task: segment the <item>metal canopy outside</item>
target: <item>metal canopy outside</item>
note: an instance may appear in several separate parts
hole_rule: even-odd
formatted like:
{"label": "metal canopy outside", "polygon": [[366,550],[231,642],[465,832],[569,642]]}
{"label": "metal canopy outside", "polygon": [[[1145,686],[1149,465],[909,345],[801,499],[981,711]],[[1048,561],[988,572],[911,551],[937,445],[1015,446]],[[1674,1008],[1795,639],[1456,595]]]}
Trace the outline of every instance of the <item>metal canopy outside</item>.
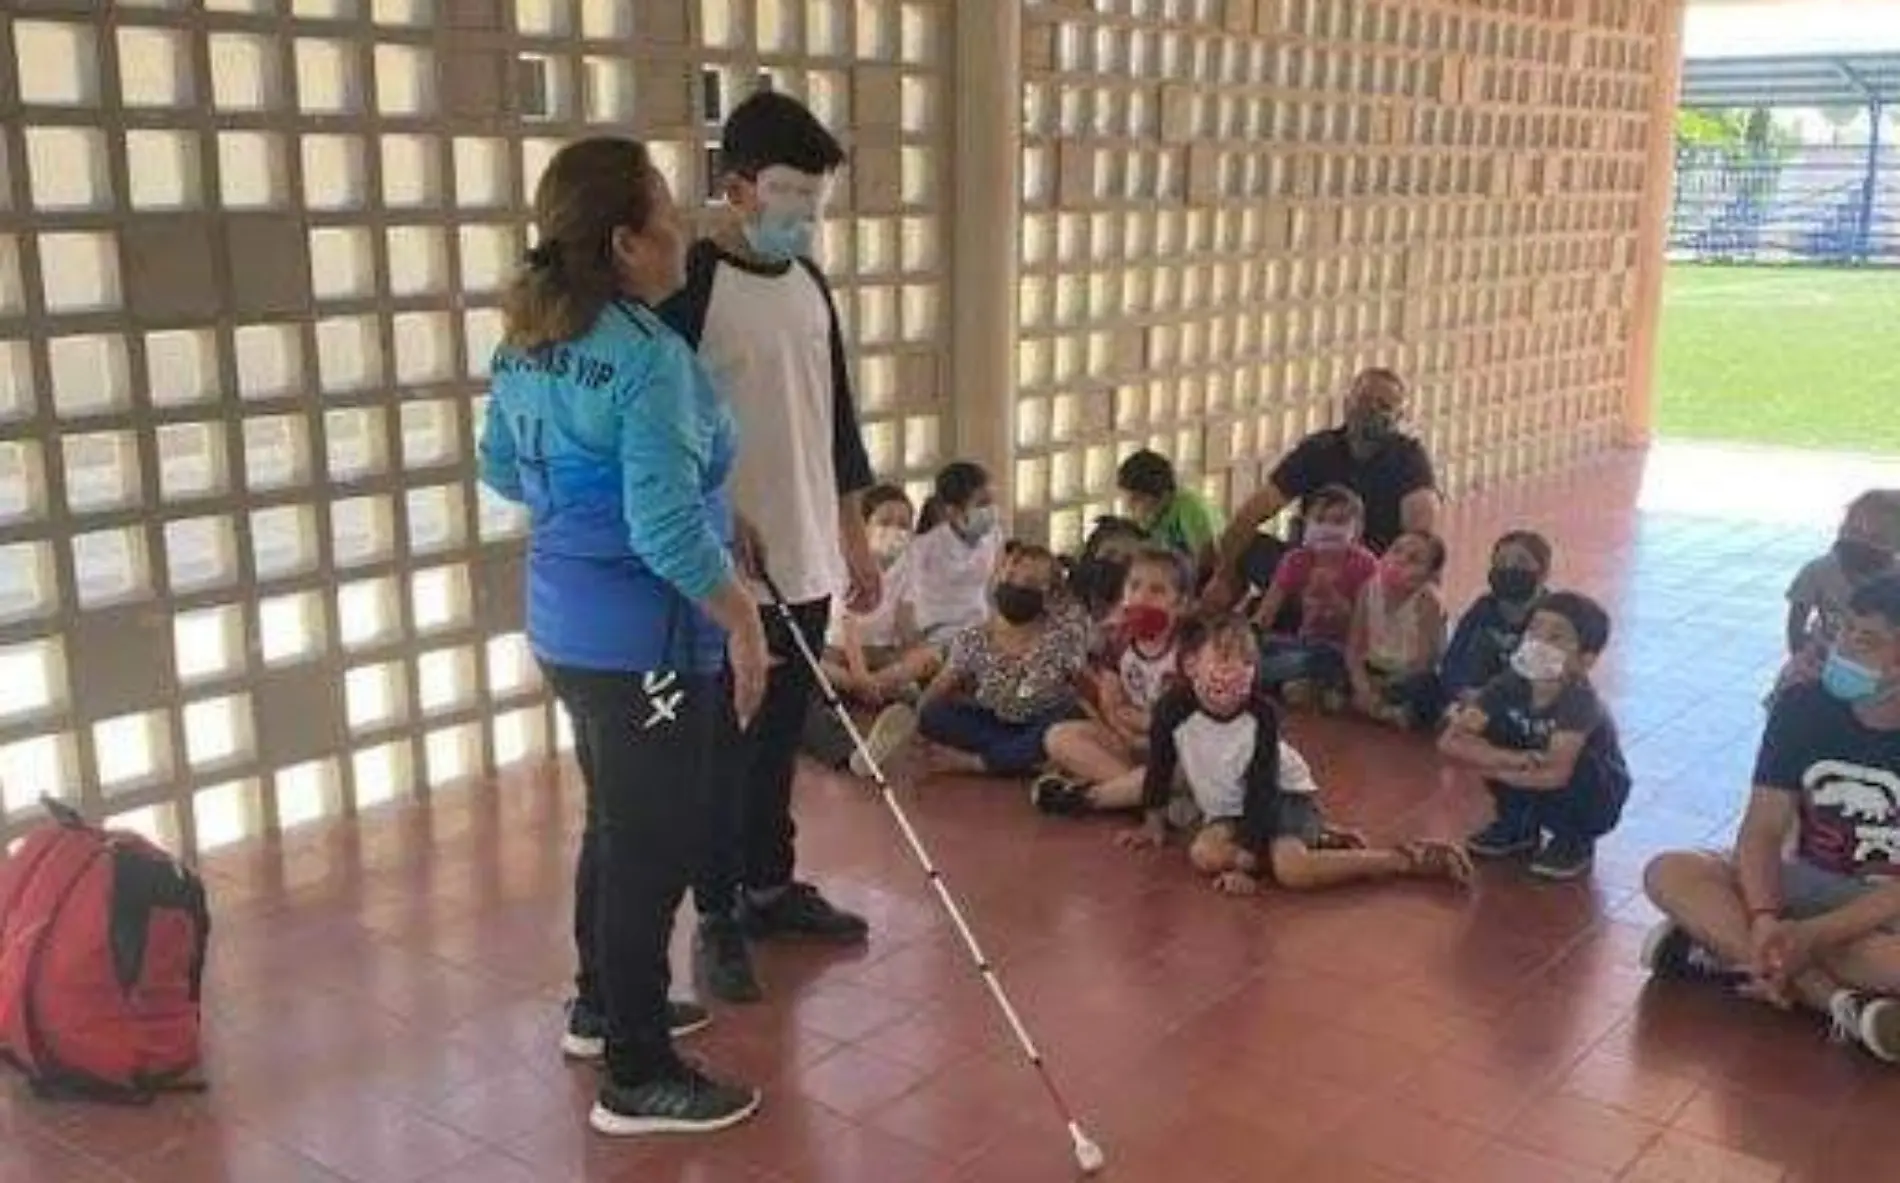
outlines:
{"label": "metal canopy outside", "polygon": [[1679,106],[1690,109],[1820,107],[1884,107],[1900,103],[1900,51],[1869,53],[1816,54],[1689,58],[1684,63]]}

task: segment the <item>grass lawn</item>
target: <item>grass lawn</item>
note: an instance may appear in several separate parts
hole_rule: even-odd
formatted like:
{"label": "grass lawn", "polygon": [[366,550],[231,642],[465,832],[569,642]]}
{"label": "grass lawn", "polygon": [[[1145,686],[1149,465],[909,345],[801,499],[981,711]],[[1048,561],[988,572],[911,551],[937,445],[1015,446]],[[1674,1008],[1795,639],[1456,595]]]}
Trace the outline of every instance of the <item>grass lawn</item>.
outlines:
{"label": "grass lawn", "polygon": [[1768,266],[1751,267],[1675,263],[1667,274],[1661,329],[1656,425],[1658,436],[1733,441],[1859,452],[1900,453],[1900,271]]}

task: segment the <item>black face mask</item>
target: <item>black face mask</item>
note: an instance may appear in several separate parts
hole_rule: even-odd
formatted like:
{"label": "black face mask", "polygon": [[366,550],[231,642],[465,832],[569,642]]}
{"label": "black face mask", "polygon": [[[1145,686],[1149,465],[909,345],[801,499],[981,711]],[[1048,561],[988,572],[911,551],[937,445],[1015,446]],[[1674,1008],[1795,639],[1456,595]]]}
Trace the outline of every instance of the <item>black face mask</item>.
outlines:
{"label": "black face mask", "polygon": [[1349,441],[1355,449],[1365,452],[1375,451],[1397,434],[1397,418],[1386,412],[1371,412],[1350,416],[1346,424]]}
{"label": "black face mask", "polygon": [[1852,575],[1866,575],[1887,567],[1893,560],[1891,553],[1876,545],[1856,539],[1843,538],[1837,540],[1833,547],[1833,553],[1845,571]]}
{"label": "black face mask", "polygon": [[1513,603],[1522,603],[1534,597],[1540,583],[1536,573],[1528,569],[1516,567],[1495,567],[1489,573],[1488,580],[1491,590],[1499,599]]}
{"label": "black face mask", "polygon": [[994,597],[997,609],[1004,620],[1013,625],[1022,625],[1031,623],[1043,615],[1046,605],[1046,594],[1042,589],[1010,583],[1001,583],[995,588]]}

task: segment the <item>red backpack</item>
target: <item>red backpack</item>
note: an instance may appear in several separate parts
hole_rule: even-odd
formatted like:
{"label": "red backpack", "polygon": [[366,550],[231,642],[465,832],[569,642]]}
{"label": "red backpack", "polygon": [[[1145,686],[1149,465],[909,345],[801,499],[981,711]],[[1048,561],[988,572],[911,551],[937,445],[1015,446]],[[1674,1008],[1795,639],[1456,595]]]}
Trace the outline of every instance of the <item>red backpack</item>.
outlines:
{"label": "red backpack", "polygon": [[210,927],[203,883],[174,859],[138,835],[92,827],[69,807],[50,799],[44,804],[54,821],[29,834],[17,853],[0,865],[0,1056],[17,1065],[40,1093],[145,1102],[161,1091],[202,1087],[188,1082],[200,1059],[200,990]]}

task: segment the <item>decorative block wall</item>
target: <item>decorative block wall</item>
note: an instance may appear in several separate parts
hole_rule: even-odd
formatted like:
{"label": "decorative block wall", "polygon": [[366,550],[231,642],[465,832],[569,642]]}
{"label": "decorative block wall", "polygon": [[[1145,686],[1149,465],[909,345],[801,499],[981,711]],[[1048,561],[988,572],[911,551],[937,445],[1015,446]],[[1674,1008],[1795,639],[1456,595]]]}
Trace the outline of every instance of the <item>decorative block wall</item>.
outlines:
{"label": "decorative block wall", "polygon": [[1232,504],[1258,485],[1292,440],[1335,421],[1344,384],[1363,365],[1391,365],[1415,383],[1414,424],[1431,445],[1449,493],[1552,470],[1613,445],[1623,427],[1632,287],[1661,4],[1634,0],[1065,0],[1030,0],[1024,37],[1024,122],[1015,497],[1020,513],[1046,515],[1053,540],[1067,546],[1112,502],[1118,458],[1145,443],[1169,454],[1217,500]]}
{"label": "decorative block wall", "polygon": [[949,0],[118,0],[23,0],[0,7],[0,840],[18,834],[46,792],[194,851],[458,782],[564,742],[519,630],[519,516],[477,487],[472,456],[501,287],[524,246],[527,202],[542,165],[563,140],[600,131],[647,137],[689,205],[706,197],[722,112],[762,81],[804,97],[853,142],[854,163],[823,241],[851,333],[873,460],[895,478],[924,479],[943,459],[941,212]]}
{"label": "decorative block wall", "polygon": [[1553,469],[1612,443],[1624,409],[1632,278],[1656,53],[1653,5],[1637,0],[1035,0],[1023,3],[1022,127],[977,128],[1021,145],[1021,217],[985,230],[1019,239],[1017,369],[1018,391],[949,391],[952,301],[1009,300],[1009,291],[951,291],[953,193],[990,179],[955,174],[953,69],[1017,10],[995,0],[117,0],[18,0],[0,7],[0,841],[18,834],[45,792],[193,851],[457,784],[565,743],[519,631],[521,518],[478,488],[472,458],[501,286],[524,245],[527,201],[540,168],[563,140],[596,131],[647,138],[683,196],[706,204],[722,113],[758,84],[800,94],[849,138],[853,156],[823,242],[851,339],[873,463],[916,490],[983,418],[1010,415],[1015,445],[1001,456],[1023,530],[1068,545],[1111,500],[1115,463],[1135,445],[1160,446],[1223,501],[1244,495],[1290,439],[1333,418],[1335,394],[1361,364],[1393,364],[1418,382],[1417,414],[1454,490]]}

